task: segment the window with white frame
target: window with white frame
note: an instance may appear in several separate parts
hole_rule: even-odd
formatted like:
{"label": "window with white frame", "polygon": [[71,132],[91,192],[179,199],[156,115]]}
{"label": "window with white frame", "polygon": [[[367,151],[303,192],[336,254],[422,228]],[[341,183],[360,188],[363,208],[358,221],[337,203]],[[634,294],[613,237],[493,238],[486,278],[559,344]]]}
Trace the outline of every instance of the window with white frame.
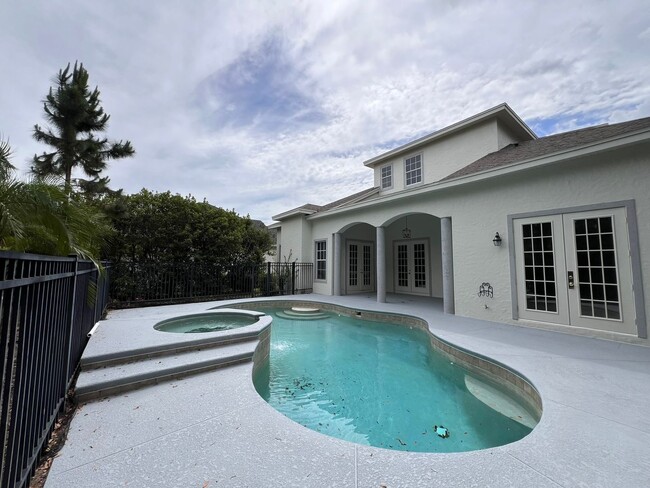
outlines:
{"label": "window with white frame", "polygon": [[420,154],[410,157],[405,160],[405,178],[406,186],[407,186],[423,182],[422,181],[422,156]]}
{"label": "window with white frame", "polygon": [[326,280],[327,244],[325,240],[315,241],[316,269],[316,280]]}
{"label": "window with white frame", "polygon": [[392,179],[392,165],[388,165],[381,168],[381,189],[388,189],[393,187]]}

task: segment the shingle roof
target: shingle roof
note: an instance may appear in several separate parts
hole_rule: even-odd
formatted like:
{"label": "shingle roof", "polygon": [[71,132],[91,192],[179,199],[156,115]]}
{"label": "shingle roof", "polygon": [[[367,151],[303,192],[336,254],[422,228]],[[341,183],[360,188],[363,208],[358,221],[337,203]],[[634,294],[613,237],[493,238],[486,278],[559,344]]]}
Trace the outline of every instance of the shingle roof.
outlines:
{"label": "shingle roof", "polygon": [[346,204],[359,201],[377,192],[379,188],[373,187],[361,191],[324,205],[305,204],[272,217],[275,221],[289,215],[302,214],[308,215],[328,210],[345,205]]}
{"label": "shingle roof", "polygon": [[650,128],[650,117],[615,124],[596,126],[544,137],[533,140],[511,144],[498,151],[489,154],[479,159],[467,166],[442,179],[444,181],[481,172],[488,170],[571,149],[605,140],[628,133]]}
{"label": "shingle roof", "polygon": [[370,195],[374,193],[378,190],[375,186],[361,191],[338,200],[331,202],[320,207],[318,211],[322,211],[329,210],[333,208],[342,206],[348,203],[359,201],[365,197]]}

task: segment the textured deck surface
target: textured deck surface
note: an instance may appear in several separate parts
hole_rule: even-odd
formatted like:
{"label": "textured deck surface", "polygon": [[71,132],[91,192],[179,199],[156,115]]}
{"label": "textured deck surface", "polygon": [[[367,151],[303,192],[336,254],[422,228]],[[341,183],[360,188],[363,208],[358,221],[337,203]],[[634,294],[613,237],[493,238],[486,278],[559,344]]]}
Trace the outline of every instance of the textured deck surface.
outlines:
{"label": "textured deck surface", "polygon": [[[650,348],[646,347],[443,315],[439,301],[394,295],[384,304],[377,304],[372,296],[328,297],[302,294],[297,300],[327,301],[358,309],[391,311],[425,318],[434,334],[459,346],[493,358],[521,372],[539,389],[545,410],[538,426],[523,440],[497,448],[457,454],[404,453],[348,443],[308,430],[276,412],[258,396],[251,382],[252,362],[145,388],[82,405],[73,420],[67,442],[53,464],[46,486],[50,488],[75,486],[94,487],[127,486],[150,487],[317,487],[330,486],[355,488],[438,487],[650,487]],[[141,346],[153,322],[177,315],[203,311],[225,302],[113,311],[88,346],[87,355],[103,354],[123,347]]]}

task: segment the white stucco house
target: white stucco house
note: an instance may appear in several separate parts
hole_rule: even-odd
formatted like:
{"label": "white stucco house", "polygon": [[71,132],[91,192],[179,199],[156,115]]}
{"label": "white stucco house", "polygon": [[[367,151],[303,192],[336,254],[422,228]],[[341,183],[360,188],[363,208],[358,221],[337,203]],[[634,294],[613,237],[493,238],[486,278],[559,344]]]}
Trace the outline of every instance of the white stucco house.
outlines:
{"label": "white stucco house", "polygon": [[548,328],[647,344],[647,309],[650,299],[650,243],[650,118],[593,127],[539,138],[507,104],[503,104],[373,158],[363,163],[374,172],[374,187],[324,206],[306,204],[274,216],[279,257],[291,254],[295,260],[314,263],[314,293],[330,295],[376,292],[378,302],[386,301],[386,293],[413,294],[442,298],[445,313],[528,326]]}

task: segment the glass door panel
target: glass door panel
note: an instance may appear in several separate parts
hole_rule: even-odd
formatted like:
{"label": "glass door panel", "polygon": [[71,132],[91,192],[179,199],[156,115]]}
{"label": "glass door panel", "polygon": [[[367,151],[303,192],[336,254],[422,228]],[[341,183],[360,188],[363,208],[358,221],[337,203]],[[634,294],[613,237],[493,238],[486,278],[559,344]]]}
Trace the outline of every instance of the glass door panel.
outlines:
{"label": "glass door panel", "polygon": [[428,295],[430,290],[429,261],[428,251],[429,245],[427,240],[399,241],[394,242],[394,270],[395,292],[399,293]]}
{"label": "glass door panel", "polygon": [[373,243],[354,241],[347,242],[347,293],[353,293],[371,291],[374,286],[374,266]]}

